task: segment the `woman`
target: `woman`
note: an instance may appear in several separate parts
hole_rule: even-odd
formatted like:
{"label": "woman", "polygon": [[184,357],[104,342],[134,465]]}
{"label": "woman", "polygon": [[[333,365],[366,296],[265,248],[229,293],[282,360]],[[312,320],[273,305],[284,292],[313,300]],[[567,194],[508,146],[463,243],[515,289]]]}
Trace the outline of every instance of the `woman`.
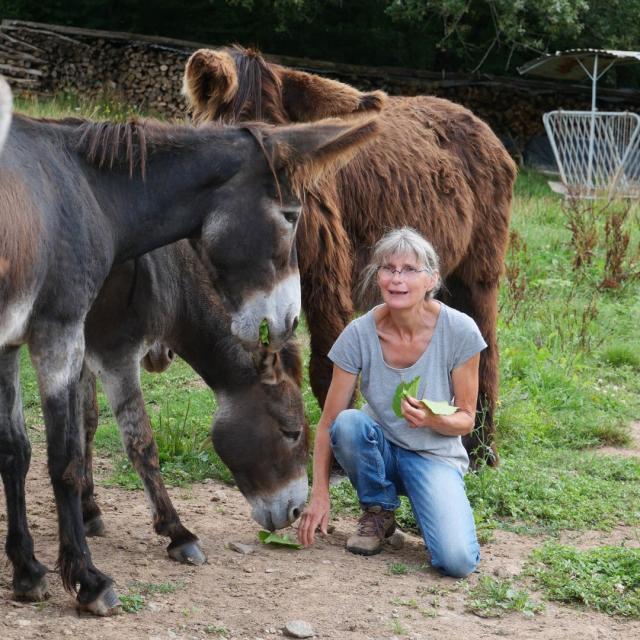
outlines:
{"label": "woman", "polygon": [[[328,354],[334,364],[332,380],[316,433],[314,457],[314,478],[310,501],[303,514],[297,536],[304,546],[313,545],[316,529],[326,534],[330,509],[329,476],[332,451],[357,491],[363,511],[356,534],[348,539],[347,550],[367,556],[381,551],[384,541],[395,529],[394,512],[399,506],[398,495],[407,495],[430,554],[432,565],[450,576],[463,577],[475,570],[480,556],[472,511],[465,492],[463,476],[468,467],[468,458],[460,438],[473,429],[477,401],[479,353],[487,346],[472,318],[433,299],[440,285],[437,256],[432,246],[414,230],[406,227],[389,232],[377,244],[363,276],[363,289],[376,279],[384,303],[348,324]],[[402,417],[396,416],[391,405],[398,384],[414,380],[420,376],[417,397],[404,397],[400,403]],[[435,415],[419,399],[453,402],[459,410],[451,415]],[[361,379],[361,392],[367,402],[362,410],[348,409],[359,375]]]}

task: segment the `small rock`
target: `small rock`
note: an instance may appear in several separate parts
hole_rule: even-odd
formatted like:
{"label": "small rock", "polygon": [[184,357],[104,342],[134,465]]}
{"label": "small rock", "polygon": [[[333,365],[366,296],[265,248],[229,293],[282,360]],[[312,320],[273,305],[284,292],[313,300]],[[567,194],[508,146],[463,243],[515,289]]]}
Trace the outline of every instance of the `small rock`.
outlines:
{"label": "small rock", "polygon": [[226,500],[226,495],[223,491],[219,490],[218,490],[216,491],[215,491],[211,498],[212,503],[213,502],[225,502]]}
{"label": "small rock", "polygon": [[512,578],[518,573],[512,571],[508,568],[503,566],[499,566],[494,568],[493,572],[494,576],[503,579],[507,579]]}
{"label": "small rock", "polygon": [[295,638],[306,638],[313,637],[315,634],[313,629],[310,624],[302,620],[294,620],[286,623],[283,629],[285,635]]}
{"label": "small rock", "polygon": [[332,534],[334,533],[336,528],[334,524],[328,524],[327,528],[327,532],[328,534]]}
{"label": "small rock", "polygon": [[16,622],[17,625],[23,627],[31,625],[31,621],[27,619],[17,619]]}
{"label": "small rock", "polygon": [[256,548],[252,545],[236,542],[229,542],[228,547],[232,550],[242,554],[243,555],[248,555],[254,552]]}
{"label": "small rock", "polygon": [[399,531],[395,531],[386,541],[388,545],[392,548],[396,550],[402,549],[404,545],[406,540],[406,536],[403,532]]}

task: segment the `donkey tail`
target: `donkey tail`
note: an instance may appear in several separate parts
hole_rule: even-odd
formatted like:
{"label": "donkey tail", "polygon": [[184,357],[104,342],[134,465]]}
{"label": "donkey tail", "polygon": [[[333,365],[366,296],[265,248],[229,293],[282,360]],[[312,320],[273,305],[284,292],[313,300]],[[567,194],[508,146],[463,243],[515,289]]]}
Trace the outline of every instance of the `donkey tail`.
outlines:
{"label": "donkey tail", "polygon": [[8,84],[4,78],[0,75],[0,153],[3,147],[10,127],[12,114],[12,93]]}

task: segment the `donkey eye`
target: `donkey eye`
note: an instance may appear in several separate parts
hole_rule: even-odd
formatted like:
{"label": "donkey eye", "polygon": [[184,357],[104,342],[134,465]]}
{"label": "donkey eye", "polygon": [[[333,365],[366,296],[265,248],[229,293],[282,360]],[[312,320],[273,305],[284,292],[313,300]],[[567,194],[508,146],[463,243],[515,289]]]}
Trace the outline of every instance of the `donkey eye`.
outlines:
{"label": "donkey eye", "polygon": [[283,209],[282,212],[285,218],[289,223],[294,224],[296,223],[300,215],[300,208],[294,209]]}
{"label": "donkey eye", "polygon": [[281,432],[285,438],[289,439],[293,441],[297,441],[300,436],[301,432],[300,430],[289,430],[281,429]]}

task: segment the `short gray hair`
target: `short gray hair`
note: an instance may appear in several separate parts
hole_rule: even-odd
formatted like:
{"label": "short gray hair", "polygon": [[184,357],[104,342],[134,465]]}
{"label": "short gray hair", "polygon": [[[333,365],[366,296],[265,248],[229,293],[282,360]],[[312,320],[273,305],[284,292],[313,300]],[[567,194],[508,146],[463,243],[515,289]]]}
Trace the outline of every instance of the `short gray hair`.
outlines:
{"label": "short gray hair", "polygon": [[[363,298],[371,286],[379,268],[385,264],[392,256],[407,254],[413,254],[419,264],[423,266],[431,276],[439,275],[439,257],[431,244],[413,228],[406,226],[387,232],[376,244],[369,262],[362,272],[358,289],[360,294]],[[439,277],[432,291],[427,292],[427,298],[433,298],[441,287],[441,281]]]}

